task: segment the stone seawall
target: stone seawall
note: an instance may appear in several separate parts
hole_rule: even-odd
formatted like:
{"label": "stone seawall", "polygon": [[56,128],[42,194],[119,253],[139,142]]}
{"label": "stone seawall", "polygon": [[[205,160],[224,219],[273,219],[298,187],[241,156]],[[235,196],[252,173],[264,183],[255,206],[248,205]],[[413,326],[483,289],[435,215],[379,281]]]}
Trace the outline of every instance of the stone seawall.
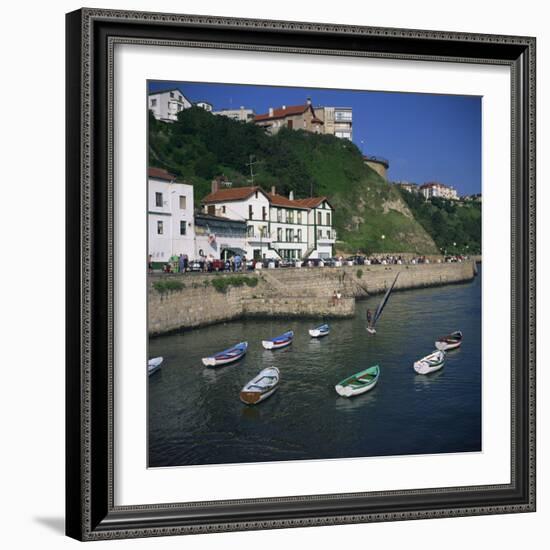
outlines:
{"label": "stone seawall", "polygon": [[[353,316],[355,309],[354,300],[383,292],[390,286],[397,272],[401,272],[395,289],[410,289],[458,283],[470,280],[475,276],[475,265],[473,261],[454,263],[385,266],[381,265],[332,268],[294,268],[270,270],[266,269],[255,273],[242,273],[242,277],[256,279],[256,286],[229,286],[225,292],[220,292],[211,284],[216,277],[229,277],[233,274],[209,274],[155,275],[150,277],[148,296],[149,334],[156,335],[176,330],[192,328],[235,319],[245,316],[289,316],[340,317]],[[168,279],[182,281],[185,288],[161,293],[152,286],[157,281]],[[332,298],[335,291],[341,293],[342,299],[334,305]]]}

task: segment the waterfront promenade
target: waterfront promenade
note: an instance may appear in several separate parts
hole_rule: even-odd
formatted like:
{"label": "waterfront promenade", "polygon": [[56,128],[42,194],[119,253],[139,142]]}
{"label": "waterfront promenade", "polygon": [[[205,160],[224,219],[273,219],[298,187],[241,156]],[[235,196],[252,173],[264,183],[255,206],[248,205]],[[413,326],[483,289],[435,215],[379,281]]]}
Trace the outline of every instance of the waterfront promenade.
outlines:
{"label": "waterfront promenade", "polygon": [[[383,292],[391,285],[396,273],[401,272],[395,290],[432,287],[469,281],[475,277],[475,261],[464,261],[459,263],[355,266],[265,270],[237,274],[240,281],[247,277],[249,284],[229,285],[222,290],[213,283],[216,279],[235,277],[234,273],[165,275],[150,275],[148,292],[149,334],[153,336],[184,329],[189,329],[247,317],[281,317],[342,318],[355,316],[355,300]],[[159,281],[181,281],[181,289],[159,291]],[[334,298],[335,293],[341,296],[338,300]]]}

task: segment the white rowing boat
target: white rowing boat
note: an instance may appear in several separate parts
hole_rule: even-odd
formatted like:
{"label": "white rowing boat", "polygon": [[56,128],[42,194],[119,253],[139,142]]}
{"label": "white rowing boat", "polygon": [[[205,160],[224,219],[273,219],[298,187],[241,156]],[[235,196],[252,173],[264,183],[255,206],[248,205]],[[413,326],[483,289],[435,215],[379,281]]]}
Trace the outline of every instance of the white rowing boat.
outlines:
{"label": "white rowing boat", "polygon": [[246,354],[248,346],[248,342],[241,342],[232,347],[208,357],[202,358],[202,361],[205,366],[210,366],[214,367],[226,365],[234,362],[242,358]]}
{"label": "white rowing boat", "polygon": [[438,350],[445,351],[455,349],[461,346],[463,335],[461,331],[456,331],[448,335],[441,337],[435,342],[435,346]]}
{"label": "white rowing boat", "polygon": [[264,348],[269,350],[282,348],[287,346],[291,344],[293,340],[294,335],[294,331],[288,331],[278,336],[268,340],[262,340],[262,344]]}
{"label": "white rowing boat", "polygon": [[163,361],[163,357],[154,357],[156,358],[149,359],[148,362],[148,374],[149,376],[158,371],[161,367]]}
{"label": "white rowing boat", "polygon": [[277,390],[280,379],[280,371],[275,367],[269,367],[264,369],[254,378],[243,387],[240,393],[240,398],[243,403],[250,405],[256,404],[266,399],[270,396]]}
{"label": "white rowing boat", "polygon": [[318,338],[320,338],[326,336],[330,333],[330,327],[327,323],[317,327],[313,329],[309,329],[309,333],[311,337]]}
{"label": "white rowing boat", "polygon": [[423,358],[415,362],[413,366],[415,371],[419,374],[429,374],[438,370],[442,368],[444,365],[446,355],[444,351],[438,350]]}

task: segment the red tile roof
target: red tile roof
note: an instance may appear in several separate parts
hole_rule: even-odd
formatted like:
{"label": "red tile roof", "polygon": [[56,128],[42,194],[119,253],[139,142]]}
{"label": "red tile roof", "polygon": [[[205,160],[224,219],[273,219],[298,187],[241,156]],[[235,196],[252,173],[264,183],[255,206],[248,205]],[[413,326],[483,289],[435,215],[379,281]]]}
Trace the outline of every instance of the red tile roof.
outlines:
{"label": "red tile roof", "polygon": [[268,197],[272,205],[277,206],[294,208],[301,209],[309,209],[309,207],[300,203],[300,199],[296,200],[291,200],[288,198],[281,195],[276,194],[268,193]]}
{"label": "red tile roof", "polygon": [[314,208],[320,205],[323,201],[327,200],[328,203],[327,197],[323,196],[321,197],[314,197],[302,199],[297,199],[293,202],[297,202],[304,206],[308,208]]}
{"label": "red tile roof", "polygon": [[315,115],[313,107],[309,104],[303,104],[305,105],[291,106],[287,106],[279,108],[273,109],[273,114],[271,115],[268,113],[256,115],[253,121],[258,122],[265,121],[283,118],[290,116],[294,116],[303,114],[309,109],[311,109],[314,116],[312,120],[312,123],[323,124],[323,121],[317,118]]}
{"label": "red tile roof", "polygon": [[161,168],[149,167],[148,170],[148,177],[165,180],[172,181],[176,179],[176,176]]}
{"label": "red tile roof", "polygon": [[227,201],[242,200],[247,198],[257,191],[258,191],[267,196],[267,195],[259,186],[249,186],[247,187],[240,187],[221,189],[213,193],[211,193],[204,198],[202,202],[207,203],[223,202]]}
{"label": "red tile roof", "polygon": [[325,201],[329,202],[326,196],[318,197],[313,197],[301,199],[295,199],[291,200],[286,197],[277,194],[273,194],[269,193],[268,196],[272,205],[279,206],[302,209],[309,209],[316,208]]}
{"label": "red tile roof", "polygon": [[249,186],[245,187],[240,187],[221,189],[206,196],[202,201],[204,204],[231,201],[240,200],[244,200],[248,198],[257,191],[258,191],[267,197],[271,205],[276,206],[291,208],[308,210],[317,207],[324,201],[328,201],[327,197],[314,197],[302,199],[290,199],[284,196],[277,194],[267,193],[258,186]]}
{"label": "red tile roof", "polygon": [[273,109],[273,115],[268,114],[270,113],[256,115],[254,118],[254,121],[270,120],[272,119],[283,118],[287,116],[297,115],[302,114],[310,107],[306,103],[305,105],[293,106],[289,106],[282,108]]}

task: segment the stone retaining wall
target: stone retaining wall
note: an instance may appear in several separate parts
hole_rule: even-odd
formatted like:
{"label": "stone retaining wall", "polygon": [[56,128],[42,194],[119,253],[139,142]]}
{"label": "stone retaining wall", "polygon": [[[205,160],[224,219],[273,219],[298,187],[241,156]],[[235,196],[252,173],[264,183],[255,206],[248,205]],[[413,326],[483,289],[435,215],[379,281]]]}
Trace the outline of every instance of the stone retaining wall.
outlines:
{"label": "stone retaining wall", "polygon": [[[391,284],[397,272],[401,272],[395,290],[436,286],[469,281],[475,276],[475,265],[473,261],[458,263],[426,264],[414,265],[369,266],[275,269],[243,274],[257,279],[257,286],[229,287],[225,293],[220,292],[211,285],[214,278],[232,276],[224,274],[151,275],[148,296],[149,334],[155,335],[181,329],[192,328],[235,319],[246,315],[263,316],[349,316],[354,314],[354,300],[384,292]],[[186,286],[181,290],[159,293],[153,286],[154,282],[165,278],[178,279]],[[335,291],[340,292],[343,298],[337,306],[332,305],[332,297]]]}

